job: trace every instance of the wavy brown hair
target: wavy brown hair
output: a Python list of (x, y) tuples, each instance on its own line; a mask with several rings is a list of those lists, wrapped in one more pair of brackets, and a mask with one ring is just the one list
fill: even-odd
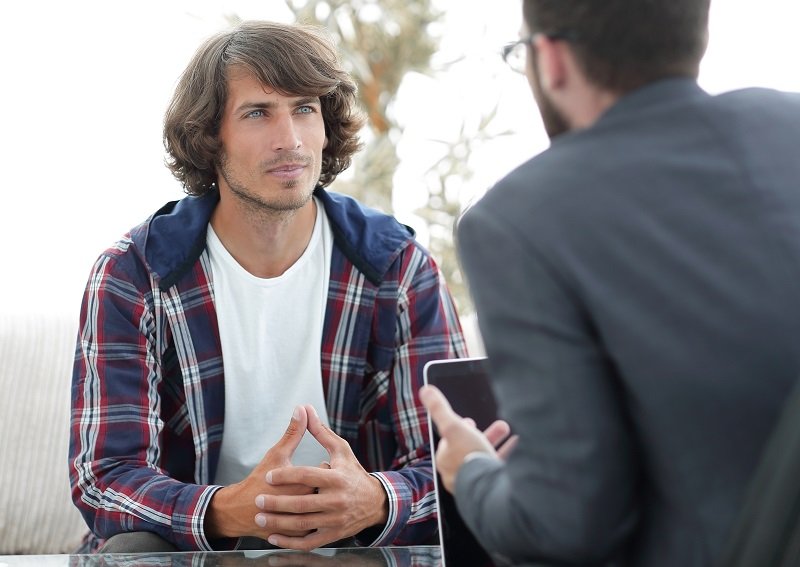
[(166, 164), (190, 195), (203, 195), (212, 188), (217, 178), (216, 165), (221, 146), (218, 135), (227, 95), (227, 79), (232, 68), (245, 69), (264, 84), (287, 96), (312, 96), (320, 98), (328, 144), (323, 151), (319, 185), (327, 186), (350, 165), (352, 156), (361, 146), (357, 135), (365, 120), (357, 105), (356, 86), (349, 74), (343, 70), (332, 42), (321, 27), (292, 25), (261, 21), (249, 21), (212, 37), (202, 44), (181, 76), (165, 116), (164, 127), (164, 143), (169, 156)]

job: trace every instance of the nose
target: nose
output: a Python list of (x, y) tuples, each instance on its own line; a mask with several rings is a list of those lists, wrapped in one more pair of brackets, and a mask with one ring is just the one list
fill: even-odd
[(291, 115), (283, 115), (278, 117), (273, 123), (272, 140), (272, 146), (274, 151), (287, 150), (297, 150), (302, 144), (297, 128)]

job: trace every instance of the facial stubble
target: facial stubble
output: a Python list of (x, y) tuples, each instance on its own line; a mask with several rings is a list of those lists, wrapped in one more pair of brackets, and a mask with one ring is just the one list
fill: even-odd
[[(303, 181), (296, 179), (285, 180), (280, 183), (280, 187), (288, 192), (288, 197), (283, 199), (267, 199), (251, 189), (247, 183), (241, 181), (236, 175), (225, 152), (221, 152), (217, 164), (217, 169), (220, 176), (225, 182), (236, 199), (248, 212), (258, 215), (280, 216), (291, 215), (306, 205), (312, 196), (314, 188), (319, 177), (319, 172), (313, 177), (315, 181), (309, 184), (307, 190), (299, 193), (289, 192), (301, 185)], [(286, 163), (301, 163), (307, 167), (313, 167), (313, 161), (310, 157), (298, 154), (293, 154), (277, 159), (262, 163), (258, 167), (259, 175), (268, 175), (269, 170)]]

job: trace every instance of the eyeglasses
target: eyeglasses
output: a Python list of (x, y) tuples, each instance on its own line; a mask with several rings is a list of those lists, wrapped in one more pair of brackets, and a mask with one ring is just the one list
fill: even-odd
[[(531, 34), (529, 36), (507, 44), (501, 49), (501, 55), (504, 61), (516, 72), (525, 74), (526, 65), (526, 53), (527, 47), (531, 45), (537, 34)], [(543, 35), (552, 40), (576, 41), (577, 35), (569, 30), (562, 32), (546, 33)]]
[(513, 71), (520, 73), (525, 73), (527, 59), (526, 54), (527, 47), (532, 44), (535, 35), (529, 36), (507, 44), (502, 48), (501, 55), (505, 63), (509, 65)]

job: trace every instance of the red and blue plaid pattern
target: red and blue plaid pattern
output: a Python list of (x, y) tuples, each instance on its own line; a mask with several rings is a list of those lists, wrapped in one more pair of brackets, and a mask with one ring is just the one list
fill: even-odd
[[(224, 418), (224, 376), (208, 255), (201, 243), (215, 200), (187, 198), (172, 209), (165, 208), (104, 253), (94, 266), (84, 296), (73, 378), (70, 465), (73, 498), (93, 532), (88, 548), (118, 532), (152, 531), (184, 550), (228, 547), (235, 542), (211, 542), (204, 536), (203, 516), (216, 486), (212, 485), (221, 446)], [(321, 352), (323, 383), (332, 430), (348, 441), (364, 467), (382, 481), (390, 497), (389, 521), (364, 544), (379, 545), (416, 544), (430, 539), (437, 527), (426, 414), (417, 397), (425, 362), (466, 355), (457, 315), (434, 261), (401, 226), (376, 213), (363, 210), (347, 198), (317, 191), (334, 228), (335, 240)]]

